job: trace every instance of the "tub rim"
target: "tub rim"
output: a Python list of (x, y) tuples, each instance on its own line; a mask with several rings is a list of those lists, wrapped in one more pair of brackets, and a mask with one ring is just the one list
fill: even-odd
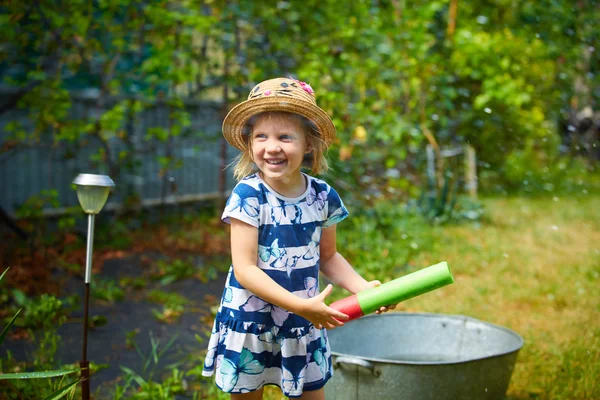
[[(400, 360), (393, 360), (371, 357), (365, 357), (351, 354), (343, 353), (331, 349), (332, 356), (341, 357), (352, 357), (374, 362), (381, 363), (407, 365), (449, 365), (470, 363), (476, 361), (495, 358), (518, 352), (524, 346), (524, 340), (521, 335), (509, 328), (485, 321), (464, 315), (454, 314), (424, 313), (398, 312), (383, 314), (370, 314), (359, 319), (374, 318), (383, 318), (394, 317), (415, 316), (433, 318), (443, 317), (453, 319), (458, 319), (462, 321), (471, 321), (486, 325), (503, 331), (517, 339), (518, 344), (509, 350), (486, 356), (470, 358), (465, 360), (449, 361), (422, 361)], [(331, 335), (330, 331), (327, 335)]]

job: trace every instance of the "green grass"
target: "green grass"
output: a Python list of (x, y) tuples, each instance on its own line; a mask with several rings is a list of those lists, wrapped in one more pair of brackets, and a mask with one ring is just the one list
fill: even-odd
[(583, 197), (535, 199), (527, 198), (484, 199), (487, 217), (478, 226), (468, 225), (437, 227), (433, 230), (434, 242), (429, 250), (421, 253), (410, 263), (423, 267), (445, 260), (450, 264), (455, 278), (454, 284), (426, 295), (406, 301), (398, 307), (404, 311), (434, 312), (466, 315), (511, 328), (523, 336), (525, 343), (519, 355), (508, 392), (508, 399), (600, 399), (600, 353), (600, 194)]

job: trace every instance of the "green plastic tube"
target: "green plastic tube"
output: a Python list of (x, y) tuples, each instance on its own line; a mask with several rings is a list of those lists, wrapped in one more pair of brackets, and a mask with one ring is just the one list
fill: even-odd
[(447, 264), (445, 261), (396, 279), (381, 285), (356, 294), (359, 305), (365, 315), (372, 313), (383, 306), (395, 304), (452, 283), (455, 281)]

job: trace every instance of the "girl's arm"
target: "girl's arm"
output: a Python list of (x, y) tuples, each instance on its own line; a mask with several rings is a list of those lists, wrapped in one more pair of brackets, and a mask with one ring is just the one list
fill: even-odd
[[(370, 282), (361, 277), (341, 254), (337, 252), (336, 241), (336, 225), (333, 226), (323, 229), (320, 244), (320, 252), (321, 260), (320, 269), (323, 274), (333, 282), (333, 284), (338, 285), (354, 294), (382, 284), (376, 280)], [(395, 308), (397, 305), (390, 305), (381, 308), (375, 312), (378, 314)]]
[(323, 229), (320, 244), (320, 269), (323, 274), (332, 281), (333, 285), (338, 285), (352, 293), (356, 293), (367, 289), (374, 286), (361, 277), (342, 255), (337, 252), (336, 239), (336, 224), (327, 228)]
[(232, 260), (235, 278), (244, 287), (265, 301), (276, 305), (286, 310), (302, 316), (314, 324), (319, 329), (323, 327), (331, 329), (344, 324), (339, 320), (347, 320), (348, 316), (327, 306), (324, 301), (332, 289), (331, 285), (318, 295), (309, 299), (304, 299), (295, 295), (278, 284), (257, 266), (258, 242), (258, 228), (231, 217), (231, 240)]

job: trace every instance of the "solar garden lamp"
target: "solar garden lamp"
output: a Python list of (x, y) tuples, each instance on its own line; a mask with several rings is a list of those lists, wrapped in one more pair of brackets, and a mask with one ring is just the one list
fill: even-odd
[(80, 362), (82, 382), (82, 400), (89, 400), (90, 396), (89, 373), (89, 363), (87, 360), (87, 343), (88, 321), (89, 297), (89, 288), (91, 278), (95, 215), (99, 213), (105, 204), (109, 194), (110, 188), (116, 186), (109, 176), (92, 174), (80, 174), (72, 181), (77, 187), (77, 194), (79, 202), (83, 210), (88, 216), (87, 248), (86, 253), (85, 287), (84, 315), (82, 360)]

